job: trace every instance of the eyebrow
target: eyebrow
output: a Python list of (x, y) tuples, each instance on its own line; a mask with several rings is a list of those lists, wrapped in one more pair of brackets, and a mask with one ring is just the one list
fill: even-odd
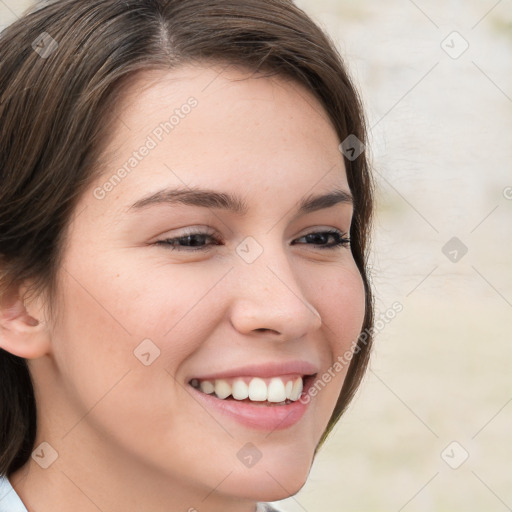
[[(170, 205), (179, 204), (209, 208), (222, 209), (240, 215), (245, 215), (249, 209), (247, 204), (241, 197), (231, 193), (199, 188), (175, 189), (165, 188), (140, 199), (133, 204), (128, 210), (137, 211), (153, 205), (166, 204)], [(326, 193), (318, 195), (310, 195), (302, 198), (298, 206), (298, 210), (297, 215), (303, 215), (334, 206), (341, 203), (353, 205), (353, 198), (350, 192), (342, 189), (335, 189)]]

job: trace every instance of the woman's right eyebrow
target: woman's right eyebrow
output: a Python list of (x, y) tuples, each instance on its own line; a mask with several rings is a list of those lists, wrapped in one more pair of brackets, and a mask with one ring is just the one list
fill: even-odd
[[(213, 190), (188, 187), (189, 188), (165, 188), (153, 193), (138, 200), (127, 209), (131, 211), (138, 211), (154, 205), (172, 205), (179, 204), (227, 210), (238, 215), (244, 215), (250, 210), (244, 199), (233, 193)], [(353, 197), (349, 191), (342, 189), (335, 189), (325, 193), (303, 197), (298, 204), (296, 217), (334, 206), (341, 203), (353, 205)]]

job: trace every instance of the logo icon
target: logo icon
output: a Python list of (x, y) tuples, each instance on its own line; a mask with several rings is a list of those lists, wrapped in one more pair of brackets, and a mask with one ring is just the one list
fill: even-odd
[(133, 352), (135, 356), (140, 362), (146, 366), (150, 365), (158, 358), (160, 354), (160, 350), (156, 344), (149, 339), (144, 339), (135, 349)]
[(237, 453), (237, 457), (243, 464), (249, 468), (251, 468), (256, 465), (258, 461), (262, 458), (262, 452), (252, 443), (248, 441)]
[(51, 37), (47, 32), (42, 32), (32, 43), (32, 49), (39, 54), (41, 58), (45, 59), (49, 57), (59, 46), (56, 40)]
[(462, 259), (468, 252), (468, 248), (460, 239), (456, 237), (452, 237), (442, 248), (443, 253), (452, 263), (456, 263)]
[(469, 458), (469, 454), (461, 444), (456, 441), (452, 441), (442, 452), (441, 457), (446, 463), (449, 466), (453, 469), (457, 469)]
[(37, 448), (33, 450), (31, 456), (33, 459), (41, 468), (46, 469), (57, 460), (58, 454), (56, 450), (47, 442), (42, 442)]
[(453, 60), (457, 59), (469, 48), (469, 44), (465, 38), (457, 31), (452, 31), (441, 43), (441, 47)]
[(365, 145), (353, 134), (351, 134), (339, 145), (339, 149), (349, 161), (353, 161), (357, 159), (365, 149)]
[(250, 264), (256, 260), (263, 252), (263, 248), (253, 237), (249, 236), (244, 239), (236, 248), (237, 253), (245, 262)]

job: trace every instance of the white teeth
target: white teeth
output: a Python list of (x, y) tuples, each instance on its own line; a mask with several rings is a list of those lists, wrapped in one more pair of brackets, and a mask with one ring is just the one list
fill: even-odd
[(249, 385), (249, 399), (253, 401), (263, 401), (267, 400), (267, 386), (262, 379), (256, 377), (252, 379)]
[(287, 380), (286, 378), (276, 377), (266, 381), (257, 377), (253, 377), (247, 385), (247, 379), (237, 378), (233, 380), (217, 379), (213, 381), (193, 379), (190, 383), (193, 387), (198, 388), (205, 394), (215, 394), (217, 398), (225, 399), (232, 395), (235, 400), (244, 400), (248, 398), (252, 401), (260, 402), (267, 401), (273, 403), (285, 403), (287, 400), (294, 401), (298, 400), (301, 395), (303, 388), (303, 381), (301, 377), (298, 377), (294, 380)]
[(200, 388), (204, 393), (209, 394), (213, 393), (215, 390), (215, 386), (209, 381), (202, 381), (200, 384)]
[(238, 379), (234, 381), (232, 388), (232, 395), (234, 399), (239, 400), (243, 400), (249, 397), (249, 388), (247, 384), (241, 379)]
[(303, 383), (301, 378), (299, 377), (294, 381), (290, 399), (294, 401), (298, 400), (302, 392), (303, 388)]
[(285, 388), (286, 398), (289, 399), (291, 398), (291, 394), (293, 386), (293, 380), (292, 382), (291, 380), (287, 382)]
[(268, 395), (267, 400), (270, 402), (282, 402), (286, 400), (286, 396), (285, 387), (282, 379), (276, 378), (272, 378), (268, 386)]
[(231, 393), (231, 387), (227, 381), (220, 379), (216, 380), (215, 381), (215, 392), (218, 397), (219, 398), (223, 399), (228, 397)]

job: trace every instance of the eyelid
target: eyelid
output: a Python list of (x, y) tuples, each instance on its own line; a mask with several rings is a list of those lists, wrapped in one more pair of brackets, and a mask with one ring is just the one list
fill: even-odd
[[(213, 228), (206, 226), (194, 226), (189, 228), (181, 228), (172, 231), (172, 234), (167, 236), (163, 235), (159, 235), (156, 241), (161, 240), (166, 240), (185, 237), (191, 235), (198, 235), (205, 234), (205, 235), (221, 237), (220, 233)], [(174, 234), (174, 231), (177, 231), (177, 234)]]
[[(216, 230), (208, 226), (194, 226), (189, 228), (181, 228), (186, 231), (171, 236), (165, 237), (165, 239), (182, 238), (190, 235), (199, 234), (197, 235), (205, 234), (211, 236), (216, 236), (222, 239), (222, 235)], [(301, 238), (310, 234), (320, 232), (336, 232), (343, 236), (349, 236), (349, 230), (348, 232), (340, 228), (324, 225), (316, 225), (306, 229), (293, 239)]]

